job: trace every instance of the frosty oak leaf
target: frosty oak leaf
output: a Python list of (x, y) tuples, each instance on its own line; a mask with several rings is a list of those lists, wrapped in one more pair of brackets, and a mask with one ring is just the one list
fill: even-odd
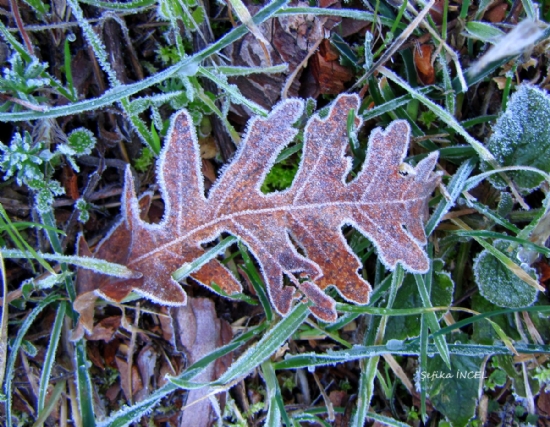
[[(353, 181), (345, 182), (351, 168), (351, 159), (345, 155), (348, 139), (346, 124), (349, 110), (358, 109), (360, 100), (356, 95), (341, 95), (335, 101), (326, 118), (312, 117), (305, 128), (303, 158), (292, 186), (284, 191), (264, 195), (259, 188), (280, 152), (298, 132), (292, 126), (303, 113), (303, 101), (296, 99), (285, 100), (276, 106), (267, 118), (254, 118), (249, 123), (247, 133), (234, 159), (205, 198), (200, 165), (199, 146), (189, 114), (185, 110), (174, 115), (165, 146), (158, 161), (157, 170), (161, 194), (165, 204), (165, 213), (161, 224), (151, 224), (144, 221), (152, 195), (147, 194), (137, 201), (131, 171), (126, 171), (123, 199), (123, 218), (100, 244), (94, 256), (122, 264), (143, 275), (139, 279), (122, 280), (88, 271), (79, 272), (81, 301), (92, 293), (118, 302), (133, 291), (164, 305), (183, 305), (186, 301), (185, 290), (170, 276), (176, 269), (205, 253), (200, 244), (211, 241), (224, 232), (238, 237), (254, 254), (260, 266), (273, 306), (282, 316), (288, 313), (294, 299), (304, 296), (312, 303), (311, 311), (322, 320), (333, 321), (337, 318), (334, 300), (323, 292), (329, 286), (334, 286), (346, 300), (361, 304), (368, 303), (371, 286), (357, 274), (362, 264), (348, 246), (342, 234), (342, 225), (352, 225), (376, 245), (380, 259), (391, 270), (400, 262), (407, 271), (426, 272), (430, 263), (422, 247), (426, 242), (424, 224), (428, 211), (427, 200), (439, 182), (440, 176), (432, 171), (437, 160), (437, 153), (432, 153), (415, 167), (404, 167), (403, 162), (409, 143), (409, 126), (404, 120), (393, 121), (384, 132), (378, 128), (371, 133), (364, 167)], [(240, 282), (214, 258), (191, 275), (194, 280), (206, 286), (214, 282), (227, 294), (241, 292)], [(90, 252), (82, 237), (79, 241), (79, 251), (83, 256)], [(287, 277), (291, 285), (284, 285), (283, 276)]]

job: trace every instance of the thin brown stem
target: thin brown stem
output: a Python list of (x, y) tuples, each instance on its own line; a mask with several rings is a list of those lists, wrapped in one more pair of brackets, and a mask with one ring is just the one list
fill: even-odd
[(18, 6), (16, 0), (10, 0), (10, 4), (11, 10), (16, 22), (16, 24), (22, 37), (26, 47), (27, 51), (32, 55), (34, 55), (34, 50), (32, 44), (28, 35), (25, 29), (20, 15)]

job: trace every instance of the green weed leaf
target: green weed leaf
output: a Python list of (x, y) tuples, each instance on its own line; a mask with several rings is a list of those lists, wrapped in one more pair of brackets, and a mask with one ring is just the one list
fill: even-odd
[[(537, 294), (537, 290), (519, 278), (486, 249), (479, 254), (474, 263), (474, 270), (475, 278), (481, 293), (487, 300), (498, 306), (511, 308), (529, 306), (533, 304), (536, 299)], [(495, 240), (493, 246), (497, 249), (505, 253), (510, 246), (510, 243), (503, 240)], [(518, 249), (516, 248), (509, 254), (509, 258), (519, 265), (517, 258)], [(529, 267), (523, 268), (531, 276), (535, 277), (535, 270)]]
[[(522, 85), (509, 101), (506, 111), (498, 120), (493, 130), (494, 132), (488, 142), (487, 147), (495, 157), (500, 166), (531, 166), (542, 170), (546, 172), (550, 172), (550, 116), (550, 98), (546, 92), (528, 85)], [(543, 180), (543, 176), (527, 171), (513, 171), (508, 174), (520, 188), (526, 192), (530, 192), (537, 188)], [(494, 175), (488, 179), (494, 186), (500, 189), (504, 189), (506, 185), (500, 176)], [(484, 169), (489, 170), (488, 165), (484, 164)]]
[(496, 42), (500, 38), (506, 35), (503, 31), (496, 27), (487, 23), (483, 22), (468, 22), (465, 28), (470, 37), (476, 39), (480, 40), (484, 42)]
[(484, 374), (481, 370), (483, 363), (483, 358), (452, 355), (451, 360), (451, 368), (447, 367), (439, 355), (427, 360), (427, 372), (420, 373), (420, 379), (424, 378), (427, 390), (432, 404), (439, 411), (456, 427), (466, 426), (475, 413), (480, 382)]

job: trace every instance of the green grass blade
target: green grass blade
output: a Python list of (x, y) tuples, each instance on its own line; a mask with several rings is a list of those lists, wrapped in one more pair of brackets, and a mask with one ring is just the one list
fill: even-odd
[[(352, 420), (352, 427), (360, 427), (364, 426), (367, 419), (367, 414), (370, 407), (372, 398), (374, 394), (374, 381), (377, 375), (380, 356), (375, 356), (366, 361), (362, 359), (360, 363), (361, 369), (357, 406), (355, 414)], [(398, 288), (402, 285), (404, 277), (404, 270), (399, 263), (391, 276), (392, 277), (388, 299), (387, 308), (391, 309), (396, 297)], [(380, 321), (375, 339), (375, 343), (379, 343), (383, 341), (387, 322), (387, 316), (383, 316)], [(367, 334), (364, 339), (367, 340), (369, 335)]]
[[(429, 291), (424, 280), (423, 276), (419, 274), (414, 275), (417, 285), (424, 307), (428, 308), (432, 307), (430, 299)], [(436, 345), (440, 351), (440, 355), (444, 362), (450, 367), (450, 359), (448, 347), (444, 336), (438, 336), (434, 339)], [(428, 312), (423, 315), (432, 333), (437, 332), (440, 328), (437, 316), (432, 312)]]
[(92, 385), (89, 369), (89, 363), (86, 357), (85, 341), (82, 339), (76, 342), (75, 348), (76, 376), (77, 393), (79, 401), (79, 405), (83, 427), (96, 427), (96, 418), (94, 413)]
[(131, 1), (127, 3), (113, 2), (109, 2), (97, 0), (79, 0), (80, 2), (104, 9), (111, 10), (120, 11), (124, 11), (128, 10), (136, 12), (140, 9), (149, 7), (155, 4), (155, 0), (137, 0)]
[[(419, 367), (419, 373), (427, 372), (429, 335), (428, 326), (427, 322), (424, 316), (421, 316), (420, 344)], [(420, 413), (422, 418), (425, 423), (428, 417), (426, 408), (427, 394), (427, 390), (425, 382), (425, 378), (421, 376), (419, 382), (420, 380), (420, 404), (421, 402)]]
[(445, 123), (459, 134), (464, 137), (467, 142), (473, 147), (481, 158), (486, 161), (491, 162), (495, 161), (494, 157), (490, 151), (485, 146), (468, 134), (456, 120), (454, 116), (429, 99), (420, 92), (414, 89), (405, 81), (392, 71), (384, 67), (380, 67), (380, 72), (389, 79), (404, 89), (415, 99), (417, 99), (433, 112)]
[[(26, 250), (31, 254), (30, 258), (36, 259), (46, 270), (52, 274), (55, 274), (55, 272), (51, 266), (45, 261), (43, 256), (39, 255), (26, 241), (20, 234), (18, 230), (13, 225), (9, 217), (1, 204), (0, 205), (0, 224), (2, 227), (8, 234), (16, 246), (22, 250)], [(29, 256), (25, 256), (22, 258), (29, 258)]]
[[(323, 354), (311, 353), (306, 353), (292, 356), (288, 356), (282, 361), (272, 364), (276, 370), (283, 369), (290, 369), (313, 368), (319, 366), (324, 366), (350, 362), (355, 360), (366, 359), (381, 355), (388, 354), (407, 356), (418, 356), (422, 353), (418, 342), (409, 342), (400, 344), (364, 346), (356, 346), (352, 349), (339, 351), (329, 351)], [(448, 344), (449, 354), (454, 354), (474, 357), (478, 356), (485, 357), (489, 355), (513, 355), (508, 347), (504, 345), (458, 344)], [(520, 343), (515, 346), (516, 351), (520, 354), (534, 354), (539, 353), (550, 354), (550, 345), (537, 345)], [(440, 355), (440, 349), (434, 344), (429, 344), (426, 352), (427, 356)]]
[[(225, 373), (214, 383), (209, 385), (213, 387), (223, 387), (239, 378), (244, 377), (266, 360), (287, 340), (292, 336), (309, 315), (309, 308), (304, 304), (297, 304), (290, 313), (272, 328), (266, 332), (259, 342), (253, 346), (237, 359)], [(195, 387), (196, 386), (177, 379), (170, 379), (173, 383), (183, 388)]]
[(485, 230), (456, 230), (454, 231), (450, 231), (451, 234), (457, 235), (463, 237), (477, 237), (485, 239), (498, 239), (505, 240), (517, 243), (523, 246), (529, 247), (538, 252), (545, 255), (546, 257), (550, 257), (550, 249), (536, 244), (528, 240), (522, 239), (496, 232), (489, 231)]
[(24, 337), (39, 314), (50, 304), (61, 299), (63, 296), (56, 294), (50, 294), (39, 302), (35, 308), (27, 315), (22, 323), (19, 327), (17, 334), (11, 346), (7, 364), (4, 388), (4, 393), (7, 399), (5, 406), (6, 416), (6, 427), (12, 427), (12, 383), (15, 372), (15, 365), (17, 357), (19, 351)]
[(469, 204), (475, 209), (479, 212), (484, 215), (491, 220), (513, 232), (517, 234), (521, 232), (521, 230), (513, 224), (503, 217), (479, 202), (475, 201), (471, 201)]
[(513, 313), (526, 312), (541, 315), (550, 314), (550, 306), (528, 306), (530, 307), (511, 308), (501, 309), (479, 314), (459, 321), (451, 325), (441, 329), (432, 336), (444, 335), (450, 333), (463, 327), (471, 325), (484, 319), (504, 315)]
[(60, 398), (66, 386), (66, 381), (59, 381), (54, 387), (49, 399), (47, 405), (42, 408), (39, 412), (39, 416), (38, 417), (32, 427), (42, 427), (49, 416), (55, 407), (56, 404)]
[(266, 399), (269, 403), (268, 412), (266, 418), (265, 426), (282, 426), (282, 421), (281, 419), (284, 413), (286, 419), (285, 422), (286, 426), (292, 425), (288, 419), (281, 396), (277, 378), (275, 371), (269, 361), (261, 363), (261, 369), (262, 375), (266, 384), (267, 394)]
[(58, 308), (50, 336), (50, 340), (44, 361), (41, 374), (38, 399), (37, 412), (41, 413), (44, 408), (47, 390), (54, 362), (64, 320), (67, 306), (66, 303), (61, 303)]
[(259, 105), (249, 100), (241, 94), (239, 90), (234, 86), (228, 84), (221, 79), (209, 70), (199, 65), (198, 70), (199, 74), (200, 74), (214, 82), (217, 86), (221, 88), (229, 95), (232, 102), (234, 103), (241, 104), (247, 107), (256, 114), (263, 117), (267, 117), (268, 111)]
[(198, 270), (211, 260), (215, 258), (221, 253), (234, 243), (237, 242), (237, 238), (233, 236), (230, 236), (225, 238), (215, 246), (207, 251), (202, 255), (193, 261), (185, 264), (174, 272), (172, 275), (173, 279), (178, 282), (185, 279), (187, 277), (192, 273)]
[[(86, 356), (85, 341), (81, 339), (75, 343), (75, 359), (76, 381), (80, 413), (83, 427), (95, 427), (96, 422), (93, 405), (93, 398), (91, 388), (91, 380), (88, 369), (88, 363)], [(53, 249), (58, 255), (62, 253), (61, 243), (57, 234), (53, 231), (47, 230), (47, 234)], [(65, 288), (71, 302), (76, 298), (76, 293), (74, 284), (69, 275), (67, 274), (65, 280)], [(55, 228), (56, 223), (52, 211), (50, 211), (42, 214), (41, 218), (44, 224), (51, 229)], [(69, 315), (74, 325), (78, 319), (78, 315), (74, 310), (70, 310)], [(66, 262), (62, 262), (61, 265), (62, 272), (67, 273), (68, 269)]]
[[(0, 253), (0, 262), (2, 285), (2, 314), (0, 320), (0, 389), (3, 385), (6, 371), (6, 367), (8, 350), (8, 321), (9, 305), (7, 302), (8, 289), (7, 278), (4, 260)], [(0, 401), (4, 401), (7, 397), (0, 393)]]
[(41, 258), (62, 263), (66, 263), (87, 269), (93, 270), (100, 273), (117, 277), (130, 279), (141, 277), (141, 273), (135, 272), (122, 265), (113, 263), (100, 259), (85, 257), (65, 255), (39, 253), (35, 252), (35, 254), (14, 249), (10, 249), (0, 248), (0, 250), (5, 258), (24, 259), (32, 258), (36, 259)]
[(536, 168), (525, 166), (509, 166), (507, 167), (502, 167), (491, 170), (477, 175), (467, 180), (464, 187), (464, 191), (468, 191), (480, 184), (482, 181), (491, 175), (504, 172), (511, 171), (527, 171), (536, 173), (540, 175), (550, 184), (550, 174)]
[(266, 287), (249, 254), (245, 245), (239, 242), (239, 247), (241, 255), (244, 261), (244, 269), (259, 299), (266, 316), (266, 320), (270, 323), (273, 319), (274, 315), (269, 298), (266, 292)]
[(367, 416), (368, 418), (373, 420), (378, 421), (382, 424), (385, 425), (392, 427), (410, 427), (409, 424), (404, 423), (396, 420), (392, 418), (382, 415), (371, 412), (368, 412)]
[(255, 67), (233, 66), (204, 67), (203, 68), (211, 72), (216, 72), (224, 74), (226, 76), (247, 76), (253, 74), (271, 74), (286, 73), (288, 70), (288, 65), (286, 64), (277, 65), (268, 67)]
[(443, 199), (439, 202), (432, 215), (427, 222), (425, 229), (428, 236), (432, 234), (432, 233), (443, 217), (453, 205), (463, 190), (465, 182), (473, 171), (477, 162), (475, 158), (472, 158), (461, 164), (461, 165), (453, 176), (447, 188), (450, 198), (449, 200)]
[(289, 339), (309, 315), (309, 310), (305, 304), (297, 304), (290, 313), (265, 334), (259, 342), (239, 358), (217, 382), (219, 384), (226, 384), (233, 381), (238, 378), (246, 375), (268, 358), (286, 341)]
[(357, 407), (356, 411), (352, 420), (351, 427), (363, 427), (368, 417), (368, 412), (374, 391), (374, 381), (378, 368), (378, 363), (381, 356), (375, 356), (366, 360), (362, 360), (360, 365), (361, 367), (360, 381), (358, 390)]

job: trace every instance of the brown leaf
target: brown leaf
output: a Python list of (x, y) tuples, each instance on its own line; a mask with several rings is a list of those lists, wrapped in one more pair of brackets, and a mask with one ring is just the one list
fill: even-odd
[(419, 79), (423, 84), (428, 85), (435, 83), (435, 72), (432, 61), (433, 46), (428, 44), (417, 46), (414, 50), (414, 60), (418, 75)]
[[(333, 50), (326, 49), (325, 51), (321, 50), (314, 55), (311, 60), (311, 70), (314, 77), (319, 86), (319, 94), (335, 94), (342, 93), (345, 89), (344, 84), (352, 79), (353, 73), (347, 68), (339, 64), (337, 60), (340, 56), (336, 55), (336, 59), (327, 59), (329, 58), (333, 58)], [(325, 39), (326, 44), (330, 43)]]
[[(109, 293), (100, 293), (104, 296), (109, 295), (111, 300), (120, 301), (131, 291), (133, 280), (125, 281), (117, 281), (110, 277), (98, 274), (93, 271), (85, 269), (79, 269), (77, 273), (77, 291), (78, 295), (73, 304), (73, 308), (80, 314), (77, 326), (71, 337), (75, 341), (82, 336), (84, 331), (91, 333), (93, 328), (94, 309), (99, 289), (106, 289)], [(131, 238), (129, 231), (124, 225), (124, 220), (114, 227), (102, 242), (98, 246), (94, 255), (97, 258), (107, 259), (113, 262), (125, 264), (128, 254), (128, 248)], [(147, 215), (152, 199), (152, 193), (145, 193), (140, 198), (139, 202), (140, 218), (144, 219)], [(77, 252), (79, 256), (91, 257), (92, 253), (83, 235), (77, 236)]]
[[(224, 336), (224, 324), (227, 324), (222, 320), (218, 319), (213, 301), (205, 298), (190, 298), (187, 306), (178, 308), (176, 320), (179, 326), (179, 340), (186, 349), (189, 364), (193, 364), (212, 351), (231, 341), (232, 336)], [(207, 388), (189, 390), (187, 398), (188, 407), (182, 411), (182, 426), (207, 427), (212, 425), (211, 419), (215, 414), (210, 401), (207, 397), (211, 390)], [(221, 376), (232, 360), (231, 355), (226, 355), (210, 365), (193, 379), (197, 382), (209, 382)]]
[[(351, 168), (351, 159), (344, 155), (348, 146), (347, 117), (350, 109), (358, 109), (361, 100), (355, 95), (341, 95), (335, 101), (326, 118), (312, 117), (305, 129), (302, 163), (292, 186), (286, 191), (264, 195), (260, 190), (260, 186), (279, 153), (298, 132), (292, 125), (302, 116), (303, 100), (290, 99), (278, 104), (267, 118), (253, 118), (235, 157), (205, 198), (200, 170), (199, 146), (189, 114), (182, 110), (173, 118), (166, 143), (158, 162), (158, 175), (160, 190), (165, 203), (165, 215), (160, 224), (148, 224), (141, 219), (132, 174), (127, 169), (123, 201), (123, 219), (99, 246), (96, 257), (123, 264), (144, 275), (141, 279), (125, 280), (110, 278), (100, 281), (96, 292), (109, 299), (119, 301), (132, 290), (163, 305), (184, 305), (187, 295), (171, 275), (179, 267), (194, 260), (205, 252), (200, 244), (211, 241), (224, 232), (238, 236), (257, 257), (273, 305), (280, 314), (287, 315), (294, 299), (301, 297), (296, 288), (313, 303), (312, 312), (324, 321), (336, 320), (335, 301), (323, 292), (329, 286), (334, 286), (346, 300), (362, 304), (368, 303), (371, 286), (356, 272), (363, 266), (342, 237), (342, 225), (352, 225), (375, 244), (380, 260), (391, 270), (400, 262), (407, 271), (426, 272), (430, 263), (422, 247), (426, 242), (424, 224), (428, 211), (428, 199), (441, 178), (432, 172), (438, 153), (432, 153), (414, 168), (401, 165), (408, 148), (410, 129), (406, 121), (395, 121), (384, 131), (376, 129), (371, 133), (366, 159), (362, 169), (352, 182), (345, 182)], [(241, 292), (241, 285), (228, 269), (214, 259), (190, 275), (193, 279), (206, 286), (214, 282), (228, 294)], [(293, 286), (284, 286), (283, 275), (287, 277)], [(300, 254), (292, 242), (296, 242), (306, 255)]]
[[(267, 47), (273, 65), (284, 64), (288, 66), (288, 72), (279, 74), (252, 74), (248, 76), (232, 77), (229, 82), (237, 85), (242, 94), (247, 98), (268, 109), (272, 108), (281, 98), (281, 91), (290, 75), (299, 67), (297, 75), (288, 91), (289, 96), (296, 96), (300, 90), (300, 75), (303, 69), (300, 65), (316, 42), (324, 38), (325, 30), (333, 27), (335, 23), (329, 24), (328, 17), (317, 16), (310, 14), (283, 16), (269, 20), (258, 26), (265, 37), (270, 43)], [(248, 34), (237, 42), (230, 45), (224, 52), (231, 60), (233, 66), (250, 66), (255, 67), (268, 65), (262, 47), (258, 41), (252, 34)], [(240, 117), (248, 117), (249, 113), (237, 104), (234, 109)], [(247, 1), (250, 12), (253, 16), (260, 6)], [(298, 7), (308, 8), (309, 3), (302, 1), (292, 3)], [(329, 20), (336, 19), (339, 22), (340, 18), (334, 17)]]
[(80, 196), (78, 188), (77, 176), (73, 170), (68, 164), (63, 167), (62, 178), (62, 182), (67, 196), (76, 201)]
[(121, 316), (111, 316), (102, 320), (98, 324), (93, 327), (92, 333), (88, 335), (88, 340), (102, 340), (108, 342), (112, 340), (115, 334), (120, 326), (121, 322)]
[(116, 363), (120, 376), (121, 386), (125, 396), (128, 401), (133, 401), (133, 396), (143, 388), (140, 376), (138, 371), (138, 367), (132, 364), (131, 370), (131, 374), (130, 372), (127, 361), (126, 361), (120, 357), (115, 358)]
[(156, 362), (158, 356), (152, 345), (148, 345), (139, 352), (137, 359), (137, 364), (142, 382), (143, 388), (135, 397), (135, 401), (140, 401), (149, 395), (151, 388), (151, 377), (154, 377)]
[(508, 4), (504, 1), (498, 2), (494, 5), (486, 12), (484, 16), (489, 22), (496, 23), (500, 23), (505, 19), (508, 8)]
[(444, 0), (436, 0), (434, 4), (430, 10), (429, 13), (436, 24), (441, 25), (441, 24), (443, 20), (443, 14), (444, 4), (445, 4)]
[(327, 61), (334, 61), (339, 60), (340, 56), (338, 52), (334, 46), (332, 45), (328, 39), (324, 39), (319, 46), (319, 54)]

